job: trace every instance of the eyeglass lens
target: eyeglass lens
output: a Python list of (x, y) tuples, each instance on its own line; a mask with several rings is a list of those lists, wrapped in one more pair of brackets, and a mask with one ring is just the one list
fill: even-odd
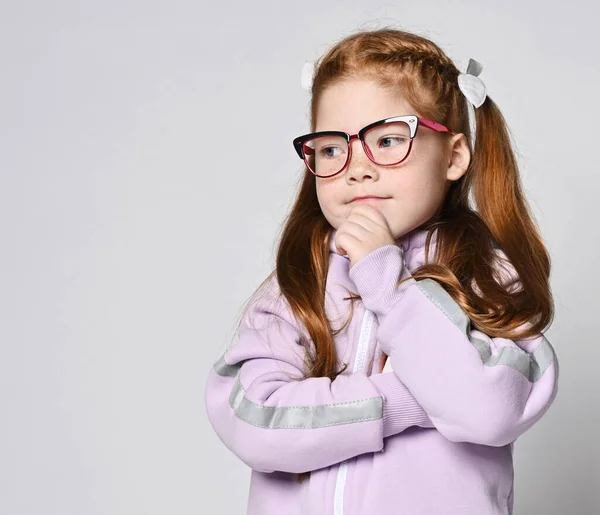
[[(407, 155), (410, 145), (410, 129), (408, 124), (404, 122), (392, 122), (371, 128), (365, 135), (365, 142), (370, 151), (375, 162), (380, 165), (391, 165), (402, 161)], [(312, 172), (321, 177), (326, 177), (337, 173), (345, 166), (348, 155), (348, 144), (344, 137), (338, 136), (321, 136), (304, 142), (305, 159)]]

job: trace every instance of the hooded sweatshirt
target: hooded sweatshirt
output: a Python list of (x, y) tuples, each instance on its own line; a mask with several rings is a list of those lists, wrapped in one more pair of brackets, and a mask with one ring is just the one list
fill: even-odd
[[(410, 272), (425, 262), (426, 231), (418, 227), (388, 245), (378, 248), (351, 265), (348, 257), (336, 253), (334, 229), (331, 234), (325, 302), (326, 314), (333, 328), (338, 330), (350, 315), (349, 292), (360, 294), (349, 325), (333, 337), (339, 361), (349, 366), (332, 381), (327, 377), (306, 378), (306, 352), (314, 352), (314, 344), (305, 328), (295, 319), (272, 274), (265, 290), (247, 307), (233, 343), (209, 370), (205, 390), (205, 406), (211, 425), (222, 442), (251, 469), (247, 515), (457, 515), (504, 515), (513, 513), (514, 487), (513, 442), (540, 419), (557, 395), (558, 367), (556, 352), (542, 333), (522, 341), (489, 336), (471, 326), (469, 317), (438, 282), (431, 279), (415, 280)], [(511, 289), (520, 284), (505, 255), (497, 248), (498, 278)], [(297, 473), (311, 472), (302, 483), (297, 483)], [(432, 234), (430, 257), (435, 250), (436, 232)], [(407, 276), (409, 280), (397, 287), (395, 282)]]

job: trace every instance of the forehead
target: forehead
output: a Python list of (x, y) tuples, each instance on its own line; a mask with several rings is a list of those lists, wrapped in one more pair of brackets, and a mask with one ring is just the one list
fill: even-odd
[(363, 127), (377, 120), (400, 115), (417, 114), (415, 110), (400, 93), (380, 86), (372, 80), (364, 79), (354, 79), (336, 83), (329, 87), (323, 92), (319, 103), (315, 131), (340, 130), (353, 134)]

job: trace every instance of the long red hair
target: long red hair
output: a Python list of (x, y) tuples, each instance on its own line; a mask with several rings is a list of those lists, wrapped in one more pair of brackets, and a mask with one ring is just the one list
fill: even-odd
[[(550, 258), (523, 192), (519, 171), (506, 123), (498, 107), (489, 96), (476, 111), (476, 143), (468, 171), (451, 185), (444, 202), (434, 217), (420, 227), (429, 231), (426, 243), (427, 262), (411, 273), (415, 279), (431, 278), (439, 282), (468, 315), (473, 327), (492, 337), (523, 339), (542, 333), (553, 320), (554, 306), (549, 282)], [(451, 59), (434, 43), (424, 37), (398, 29), (385, 28), (352, 34), (337, 42), (315, 64), (310, 111), (313, 132), (322, 92), (338, 81), (357, 77), (371, 79), (383, 87), (397, 88), (420, 116), (437, 121), (456, 133), (463, 133), (472, 144), (466, 99), (458, 87), (459, 71)], [(276, 267), (257, 291), (276, 275), (278, 285), (294, 316), (310, 337), (306, 377), (327, 377), (334, 380), (346, 367), (339, 367), (334, 341), (336, 331), (330, 325), (325, 312), (325, 288), (329, 262), (329, 235), (332, 228), (321, 211), (316, 193), (315, 176), (305, 167), (303, 178), (291, 210), (284, 224), (277, 252)], [(503, 252), (518, 276), (520, 288), (511, 288), (499, 280), (494, 271), (498, 266), (496, 247)], [(437, 238), (435, 255), (429, 260), (430, 237), (435, 229)], [(297, 478), (300, 482), (309, 473), (303, 473)], [(475, 208), (468, 204), (471, 195)]]

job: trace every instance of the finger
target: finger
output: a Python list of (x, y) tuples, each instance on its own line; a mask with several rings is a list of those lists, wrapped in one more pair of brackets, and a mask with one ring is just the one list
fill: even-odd
[(382, 212), (376, 208), (372, 206), (365, 204), (360, 204), (353, 207), (351, 211), (349, 216), (354, 213), (363, 215), (369, 218), (375, 222), (379, 225), (387, 228), (387, 222)]
[(352, 248), (352, 246), (363, 241), (359, 239), (353, 234), (348, 232), (342, 232), (337, 235), (335, 244), (339, 254), (344, 255), (348, 255), (347, 248)]
[(360, 224), (374, 232), (389, 232), (390, 229), (387, 221), (383, 215), (376, 216), (380, 214), (377, 210), (373, 211), (358, 210), (352, 212), (345, 221), (354, 221)]
[[(350, 243), (344, 238), (348, 236), (354, 240), (352, 241), (361, 243), (364, 242), (373, 231), (370, 229), (369, 224), (373, 224), (370, 220), (366, 219), (366, 221), (357, 221), (345, 220), (342, 231), (339, 231), (337, 241), (346, 244)], [(363, 224), (367, 226), (366, 228)]]
[(353, 213), (344, 221), (347, 223), (354, 224), (358, 225), (371, 232), (378, 232), (386, 227), (377, 222), (379, 221), (374, 220), (364, 213)]

